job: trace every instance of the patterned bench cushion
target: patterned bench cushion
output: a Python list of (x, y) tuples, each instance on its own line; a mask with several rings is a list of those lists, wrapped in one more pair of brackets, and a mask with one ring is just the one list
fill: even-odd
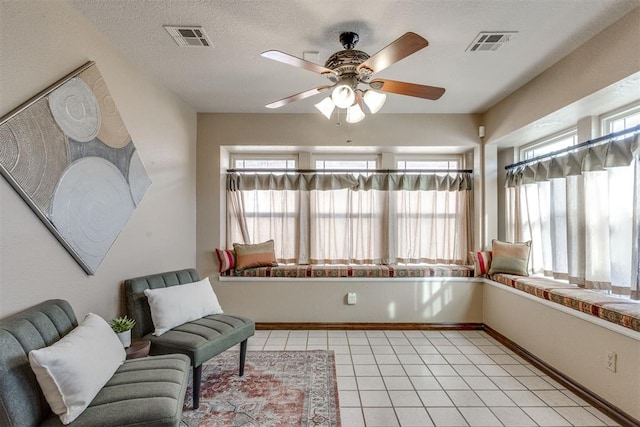
[(237, 274), (231, 270), (220, 275), (224, 276), (247, 277), (305, 278), (381, 278), (408, 277), (473, 277), (473, 266), (436, 264), (430, 265), (282, 265), (246, 269)]
[(600, 318), (630, 329), (640, 332), (640, 301), (636, 301), (603, 294), (595, 291), (589, 290), (570, 284), (544, 277), (534, 276), (525, 277), (506, 274), (496, 274), (491, 276), (491, 280), (533, 295)]

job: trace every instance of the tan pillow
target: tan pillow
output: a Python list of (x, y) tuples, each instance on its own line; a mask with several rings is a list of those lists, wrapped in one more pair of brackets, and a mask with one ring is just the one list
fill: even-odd
[(236, 257), (235, 270), (239, 272), (247, 268), (265, 266), (275, 266), (277, 265), (274, 248), (274, 240), (272, 239), (265, 242), (256, 244), (241, 244), (235, 243), (233, 244)]
[(515, 243), (504, 242), (497, 240), (492, 240), (492, 257), (489, 275), (499, 273), (503, 273), (524, 276), (528, 276), (528, 264), (531, 247), (531, 241)]

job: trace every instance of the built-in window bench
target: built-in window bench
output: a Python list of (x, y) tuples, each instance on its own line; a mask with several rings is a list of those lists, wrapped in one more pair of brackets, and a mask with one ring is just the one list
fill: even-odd
[[(640, 332), (640, 302), (607, 295), (599, 292), (589, 290), (561, 281), (539, 276), (526, 277), (506, 274), (494, 274), (489, 280), (529, 294), (613, 323), (635, 331)], [(418, 265), (313, 265), (281, 264), (276, 266), (249, 268), (239, 272), (230, 271), (220, 275), (221, 281), (243, 278), (254, 279), (258, 278), (325, 279), (340, 279), (359, 278), (363, 279), (414, 278), (474, 278), (473, 266), (444, 264)]]
[(640, 332), (640, 301), (636, 301), (608, 295), (595, 291), (582, 288), (576, 285), (544, 277), (534, 276), (525, 277), (506, 274), (495, 274), (490, 277), (493, 281), (564, 306), (608, 321), (627, 328)]
[[(640, 302), (611, 296), (544, 277), (525, 277), (502, 274), (487, 278), (474, 276), (472, 267), (453, 265), (281, 265), (246, 270), (239, 276), (221, 276), (212, 282), (225, 310), (249, 314), (259, 325), (303, 325), (326, 328), (331, 325), (374, 328), (428, 328), (487, 329), (506, 337), (577, 388), (587, 390), (592, 398), (619, 413), (628, 414), (631, 426), (640, 416), (637, 398), (640, 388), (638, 364), (640, 353)], [(607, 369), (607, 356), (612, 352), (616, 360), (616, 367)], [(357, 294), (357, 303), (351, 306), (346, 295)]]
[(436, 277), (473, 277), (473, 267), (462, 265), (435, 264), (429, 265), (315, 265), (304, 265), (282, 264), (277, 266), (250, 268), (237, 273), (230, 271), (220, 276), (225, 277), (253, 277), (302, 278), (391, 278)]

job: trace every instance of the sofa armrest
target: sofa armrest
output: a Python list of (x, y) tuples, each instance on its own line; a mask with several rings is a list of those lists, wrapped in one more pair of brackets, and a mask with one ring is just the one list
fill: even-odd
[(0, 426), (17, 426), (36, 425), (52, 413), (47, 403), (29, 363), (28, 354), (31, 350), (39, 349), (50, 345), (56, 342), (77, 326), (76, 317), (69, 303), (63, 300), (50, 300), (39, 304), (0, 322)]

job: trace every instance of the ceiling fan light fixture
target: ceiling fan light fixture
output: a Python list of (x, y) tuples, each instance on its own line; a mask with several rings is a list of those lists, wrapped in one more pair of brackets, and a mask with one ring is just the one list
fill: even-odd
[(355, 92), (349, 83), (344, 82), (338, 84), (334, 89), (332, 93), (331, 98), (334, 104), (339, 108), (348, 108), (354, 103), (355, 99)]
[(360, 106), (357, 102), (351, 106), (347, 108), (347, 112), (346, 119), (347, 123), (357, 123), (361, 121), (365, 118), (365, 115)]
[(376, 113), (381, 109), (384, 104), (386, 100), (386, 94), (381, 93), (370, 90), (366, 90), (362, 98), (372, 114)]
[(327, 97), (320, 102), (314, 105), (327, 119), (330, 119), (332, 113), (335, 107), (335, 105), (331, 97)]

